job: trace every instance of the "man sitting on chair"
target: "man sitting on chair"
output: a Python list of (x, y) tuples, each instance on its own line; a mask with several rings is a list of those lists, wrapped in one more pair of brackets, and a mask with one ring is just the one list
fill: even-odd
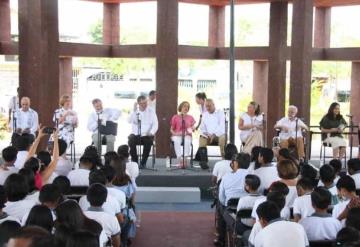
[(93, 132), (92, 137), (93, 142), (95, 146), (98, 150), (98, 153), (101, 154), (101, 148), (103, 141), (104, 137), (106, 141), (106, 152), (114, 151), (115, 135), (111, 134), (105, 135), (100, 135), (100, 139), (99, 141), (98, 124), (99, 126), (99, 120), (104, 127), (108, 121), (115, 123), (119, 118), (121, 114), (121, 111), (116, 109), (110, 108), (103, 108), (102, 101), (99, 99), (93, 99), (92, 103), (95, 110), (89, 117), (87, 126), (88, 130)]
[(308, 130), (308, 128), (303, 121), (296, 117), (298, 110), (296, 106), (290, 105), (288, 109), (288, 116), (281, 119), (277, 122), (274, 128), (276, 129), (280, 129), (281, 131), (279, 135), (280, 141), (280, 148), (287, 148), (291, 145), (297, 147), (297, 152), (299, 159), (304, 159), (305, 155), (304, 150), (304, 141), (302, 133), (302, 130)]
[(219, 145), (222, 157), (224, 157), (224, 148), (226, 140), (225, 135), (225, 116), (223, 110), (216, 110), (215, 105), (212, 99), (207, 99), (205, 104), (207, 112), (203, 113), (202, 122), (200, 126), (200, 133), (201, 131), (199, 142), (199, 147), (205, 147), (208, 145)]
[(142, 159), (140, 163), (140, 167), (141, 169), (146, 167), (146, 163), (153, 144), (154, 137), (158, 129), (158, 120), (155, 111), (151, 108), (147, 106), (147, 101), (145, 96), (139, 96), (137, 99), (138, 110), (136, 106), (133, 113), (129, 116), (129, 123), (132, 124), (132, 134), (128, 138), (128, 144), (130, 148), (130, 153), (132, 161), (138, 163), (138, 157), (136, 145), (144, 145)]

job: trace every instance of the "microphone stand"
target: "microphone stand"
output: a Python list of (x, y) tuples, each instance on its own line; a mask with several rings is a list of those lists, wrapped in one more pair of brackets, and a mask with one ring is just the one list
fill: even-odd
[(97, 120), (98, 126), (97, 125), (98, 133), (98, 139), (97, 148), (99, 156), (101, 157), (102, 153), (101, 155), (102, 152), (101, 151), (102, 143), (100, 129), (101, 124), (100, 113), (97, 113), (97, 118), (98, 116)]
[(350, 159), (352, 159), (353, 139), (353, 116), (351, 115), (347, 116), (349, 117), (350, 131)]
[(138, 112), (136, 113), (137, 119), (137, 125), (138, 129), (137, 127), (138, 133), (138, 140), (139, 146), (137, 148), (137, 153), (139, 165), (140, 165), (142, 157), (141, 144), (142, 146), (141, 141), (141, 124), (140, 113)]
[(228, 140), (228, 109), (224, 109), (225, 119), (225, 145), (227, 144)]
[(298, 122), (299, 118), (296, 118), (295, 131), (295, 144), (296, 152), (298, 156), (299, 159), (298, 146)]
[(11, 144), (14, 145), (15, 136), (17, 135), (16, 131), (17, 125), (17, 118), (15, 116), (15, 111), (12, 111), (12, 115), (13, 121), (12, 126), (13, 124), (12, 129), (13, 127), (13, 132), (11, 140)]
[(263, 118), (262, 118), (263, 134), (263, 147), (266, 147), (266, 124), (265, 115), (266, 114), (262, 113)]

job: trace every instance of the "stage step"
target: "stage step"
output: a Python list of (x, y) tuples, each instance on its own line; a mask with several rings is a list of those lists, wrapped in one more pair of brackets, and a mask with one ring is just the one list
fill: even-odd
[(200, 203), (200, 189), (196, 187), (138, 187), (136, 193), (136, 202), (143, 203)]

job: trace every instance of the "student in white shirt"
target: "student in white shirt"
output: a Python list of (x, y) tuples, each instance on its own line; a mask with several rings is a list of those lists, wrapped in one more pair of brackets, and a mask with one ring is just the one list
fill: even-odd
[(287, 185), (289, 189), (289, 193), (286, 197), (286, 205), (291, 208), (293, 205), (294, 201), (297, 197), (297, 192), (296, 187), (297, 181), (297, 177), (299, 173), (298, 166), (291, 160), (286, 159), (278, 162), (277, 167), (278, 174), (281, 179), (280, 182), (282, 182)]
[(115, 135), (109, 134), (105, 135), (101, 135), (101, 140), (98, 140), (98, 125), (100, 120), (102, 126), (106, 126), (108, 120), (109, 121), (115, 123), (117, 122), (121, 114), (121, 111), (116, 109), (110, 108), (103, 108), (102, 101), (99, 99), (94, 99), (92, 102), (95, 112), (92, 113), (89, 117), (87, 125), (88, 130), (92, 132), (92, 140), (94, 144), (95, 147), (99, 149), (98, 152), (101, 153), (101, 149), (102, 147), (101, 143), (104, 137), (106, 140), (106, 152), (113, 151), (114, 151)]
[(139, 174), (139, 167), (137, 163), (130, 160), (129, 159), (130, 154), (129, 153), (129, 146), (127, 145), (122, 145), (118, 147), (117, 152), (118, 155), (121, 156), (127, 160), (126, 165), (126, 172), (130, 177), (133, 181), (135, 181)]
[(224, 158), (225, 136), (225, 116), (223, 111), (219, 109), (217, 110), (215, 107), (214, 101), (211, 99), (207, 99), (205, 105), (207, 111), (203, 113), (200, 128), (200, 132), (199, 147), (205, 147), (211, 144), (219, 144), (221, 154)]
[(37, 203), (32, 200), (27, 200), (25, 199), (28, 194), (29, 188), (28, 184), (24, 176), (20, 174), (11, 174), (5, 182), (4, 187), (7, 197), (8, 201), (7, 201), (3, 210), (5, 212), (9, 215), (21, 221), (24, 215), (29, 212), (32, 207)]
[(16, 157), (18, 152), (16, 148), (12, 146), (11, 146), (4, 148), (2, 151), (2, 157), (4, 161), (4, 162), (0, 167), (0, 185), (4, 185), (6, 178), (10, 175), (18, 172), (18, 169), (15, 168), (14, 164), (16, 160)]
[(120, 235), (121, 231), (119, 223), (116, 217), (113, 215), (106, 213), (102, 207), (105, 202), (108, 195), (108, 191), (103, 185), (95, 183), (90, 186), (87, 192), (87, 199), (90, 203), (90, 207), (86, 210), (85, 209), (84, 213), (87, 217), (96, 221), (101, 224), (108, 238), (112, 238), (111, 239), (112, 246), (116, 247), (120, 247)]
[(257, 169), (261, 167), (261, 165), (258, 160), (259, 155), (262, 148), (261, 146), (256, 146), (252, 148), (251, 153), (251, 162), (249, 168), (248, 167), (249, 174), (254, 174), (254, 171)]
[[(329, 164), (332, 168), (333, 167), (335, 174), (334, 185), (335, 183), (335, 186), (338, 181), (340, 177), (340, 173), (342, 168), (342, 164), (340, 160), (336, 159), (334, 159), (329, 162)], [(318, 185), (318, 187), (323, 186), (324, 186), (324, 185), (321, 180), (319, 180)]]
[(288, 247), (291, 242), (291, 247), (301, 247), (308, 246), (309, 242), (303, 227), (297, 223), (286, 221), (280, 218), (280, 211), (276, 204), (272, 202), (267, 201), (259, 205), (257, 211), (260, 221), (260, 223), (263, 228), (256, 236), (253, 244), (257, 247)]
[(314, 208), (312, 206), (311, 198), (311, 194), (314, 188), (312, 180), (307, 178), (301, 178), (298, 182), (296, 187), (298, 196), (295, 200), (293, 206), (294, 221), (297, 222), (304, 218), (305, 218), (311, 215), (315, 212)]
[[(250, 174), (245, 177), (245, 190), (248, 194), (247, 195), (240, 198), (237, 207), (237, 212), (238, 212), (243, 209), (251, 209), (254, 207), (255, 201), (259, 199), (265, 197), (258, 193), (258, 189), (260, 185), (260, 179), (256, 175), (252, 175)], [(238, 222), (236, 232), (241, 235), (247, 230), (252, 229), (250, 228), (254, 225), (254, 221), (251, 219), (242, 219), (240, 220), (242, 221)]]
[(287, 148), (291, 145), (296, 145), (299, 159), (304, 159), (305, 155), (304, 150), (304, 141), (302, 133), (302, 130), (309, 130), (305, 123), (300, 119), (296, 117), (298, 110), (296, 106), (290, 105), (288, 108), (288, 116), (281, 119), (277, 122), (274, 128), (281, 130), (279, 137), (280, 137), (280, 148)]
[[(105, 166), (101, 168), (101, 170), (104, 174), (106, 178), (106, 182), (105, 183), (108, 191), (108, 195), (110, 195), (115, 198), (118, 202), (120, 206), (121, 210), (123, 210), (126, 206), (126, 196), (124, 192), (115, 188), (112, 184), (112, 182), (115, 176), (115, 169), (111, 166)], [(100, 182), (101, 183), (99, 180), (98, 183)]]
[(4, 208), (7, 201), (7, 198), (4, 187), (1, 184), (0, 186), (0, 224), (4, 222), (5, 221), (15, 221), (19, 223), (20, 223), (19, 219), (16, 218), (7, 214), (7, 213), (3, 211), (3, 207)]
[[(246, 195), (245, 188), (244, 190), (245, 182), (245, 178), (248, 173), (247, 169), (250, 163), (250, 155), (245, 153), (239, 153), (234, 158), (231, 163), (232, 172), (227, 174), (223, 177), (219, 186), (219, 197), (220, 207), (224, 208), (228, 205), (228, 201), (231, 199), (239, 198)], [(216, 244), (223, 244), (225, 241), (225, 236), (226, 224), (224, 219), (220, 213), (218, 221), (217, 230), (219, 234), (218, 239), (214, 240)]]
[(356, 187), (356, 189), (360, 189), (360, 159), (350, 159), (347, 163), (347, 167), (349, 175), (354, 179)]
[(66, 156), (67, 145), (65, 141), (61, 139), (58, 140), (59, 146), (59, 158), (57, 163), (56, 168), (54, 172), (58, 175), (65, 176), (67, 176), (69, 173), (73, 168), (73, 164)]
[(71, 186), (89, 186), (89, 178), (90, 170), (94, 169), (93, 159), (89, 157), (83, 156), (80, 158), (80, 162), (79, 169), (72, 170), (68, 175), (68, 179), (70, 180)]
[(26, 220), (21, 223), (25, 226), (37, 226), (42, 228), (46, 230), (50, 233), (52, 233), (53, 228), (54, 224), (54, 220), (53, 215), (50, 209), (44, 205), (34, 205), (27, 216)]
[(335, 182), (334, 182), (336, 174), (335, 175), (335, 171), (333, 167), (329, 165), (324, 165), (320, 168), (319, 172), (320, 176), (320, 180), (322, 183), (324, 187), (328, 189), (332, 196), (331, 205), (335, 205), (339, 202), (338, 193)]
[(262, 148), (259, 155), (258, 160), (261, 165), (261, 167), (255, 170), (254, 173), (256, 175), (260, 178), (261, 182), (261, 184), (259, 190), (260, 193), (269, 188), (272, 183), (279, 180), (280, 179), (278, 175), (277, 167), (275, 166), (271, 163), (273, 159), (274, 155), (272, 150), (268, 148)]
[(331, 203), (331, 193), (324, 187), (318, 187), (311, 193), (311, 197), (312, 205), (315, 211), (312, 215), (302, 219), (299, 223), (303, 226), (308, 237), (309, 241), (326, 240), (335, 240), (338, 232), (342, 227), (340, 221), (332, 217), (327, 211)]
[[(140, 164), (140, 168), (145, 168), (148, 157), (152, 147), (155, 135), (158, 129), (158, 120), (155, 111), (147, 105), (147, 101), (145, 96), (139, 96), (137, 99), (138, 110), (137, 108), (129, 117), (128, 121), (132, 126), (132, 131), (128, 139), (128, 144), (130, 148), (130, 153), (132, 161)], [(142, 154), (142, 159), (139, 163), (136, 145), (140, 145), (140, 144), (144, 146)]]
[(219, 184), (218, 183), (222, 178), (224, 176), (227, 174), (232, 172), (231, 166), (230, 166), (232, 159), (238, 152), (237, 147), (233, 144), (230, 143), (225, 146), (225, 153), (224, 160), (219, 161), (215, 163), (212, 174), (212, 183), (215, 185)]
[(263, 142), (262, 134), (263, 122), (263, 116), (260, 111), (260, 105), (253, 101), (249, 103), (247, 108), (247, 112), (241, 115), (238, 126), (239, 130), (241, 130), (240, 135), (241, 142), (244, 144), (243, 151), (250, 154), (253, 147), (258, 146), (262, 146)]

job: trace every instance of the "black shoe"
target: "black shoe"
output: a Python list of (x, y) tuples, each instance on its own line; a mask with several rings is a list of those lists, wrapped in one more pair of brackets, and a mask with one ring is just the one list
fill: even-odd
[(226, 244), (218, 239), (215, 239), (213, 242), (215, 246), (220, 247), (224, 247), (225, 245)]

